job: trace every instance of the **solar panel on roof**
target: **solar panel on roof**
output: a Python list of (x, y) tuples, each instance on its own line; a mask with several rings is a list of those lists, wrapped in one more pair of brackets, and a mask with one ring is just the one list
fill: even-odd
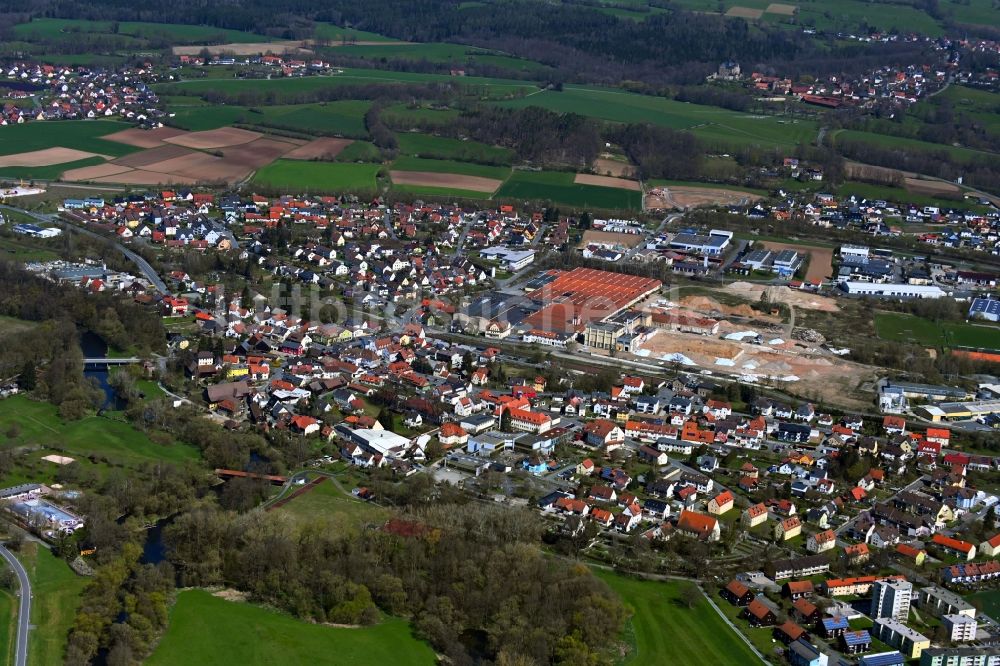
[(849, 646), (859, 645), (872, 642), (869, 632), (865, 630), (860, 630), (862, 631), (845, 633), (843, 636), (845, 643)]
[(865, 656), (859, 658), (859, 666), (901, 666), (905, 663), (905, 659), (903, 655), (897, 651)]

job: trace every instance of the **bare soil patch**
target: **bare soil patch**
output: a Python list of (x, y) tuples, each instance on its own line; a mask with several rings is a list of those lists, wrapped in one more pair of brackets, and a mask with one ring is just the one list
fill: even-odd
[(318, 159), (327, 160), (331, 160), (354, 141), (349, 139), (329, 138), (318, 138), (298, 147), (283, 156), (286, 158), (292, 159), (311, 160)]
[(231, 588), (225, 588), (212, 592), (213, 596), (232, 602), (245, 602), (247, 599), (247, 593)]
[(943, 195), (958, 195), (962, 192), (958, 186), (952, 183), (919, 179), (908, 177), (904, 180), (906, 189), (910, 192), (916, 194), (923, 194), (932, 196)]
[(135, 169), (122, 173), (93, 179), (94, 182), (133, 185), (191, 185), (197, 183), (198, 179), (187, 176), (182, 176), (139, 169)]
[(68, 148), (58, 147), (53, 147), (40, 150), (0, 156), (0, 167), (16, 167), (23, 166), (27, 167), (56, 165), (90, 158), (98, 155), (94, 153)]
[(646, 208), (659, 209), (685, 209), (703, 206), (740, 205), (760, 199), (759, 195), (742, 191), (722, 188), (707, 188), (687, 186), (662, 186), (650, 190), (646, 196)]
[(62, 174), (62, 180), (71, 181), (85, 181), (127, 172), (132, 170), (131, 167), (119, 165), (114, 163), (109, 163), (92, 166), (79, 168), (66, 171)]
[(167, 143), (198, 149), (207, 149), (228, 147), (248, 143), (262, 137), (261, 133), (230, 127), (217, 128), (219, 129), (197, 132), (193, 132), (166, 139)]
[(162, 145), (165, 139), (176, 137), (187, 133), (186, 131), (169, 127), (154, 128), (156, 129), (147, 130), (132, 128), (124, 130), (102, 137), (104, 139), (126, 144), (142, 148), (154, 148)]
[(282, 54), (288, 52), (297, 53), (309, 51), (305, 47), (309, 46), (310, 42), (303, 40), (287, 40), (283, 41), (248, 43), (231, 43), (209, 46), (196, 45), (192, 46), (173, 46), (174, 55), (184, 55), (195, 56), (199, 55), (207, 48), (212, 55), (229, 54), (237, 56), (246, 56), (270, 54)]
[(249, 143), (223, 149), (223, 159), (229, 164), (236, 166), (242, 165), (255, 169), (270, 163), (279, 157), (296, 148), (294, 144), (272, 138), (261, 138)]
[(734, 6), (729, 9), (724, 16), (751, 19), (759, 19), (763, 16), (764, 10), (738, 6)]
[(788, 4), (776, 3), (772, 3), (766, 8), (765, 12), (768, 13), (791, 16), (795, 14), (797, 10), (797, 6)]
[(582, 247), (592, 243), (616, 245), (622, 247), (633, 248), (645, 242), (645, 237), (640, 234), (628, 234), (595, 230), (586, 230), (583, 235), (580, 246)]
[(598, 174), (607, 175), (618, 178), (634, 178), (636, 171), (635, 167), (627, 162), (604, 158), (597, 158), (593, 164), (593, 168)]
[(195, 152), (182, 146), (163, 144), (161, 143), (159, 147), (152, 148), (118, 158), (112, 162), (120, 166), (131, 168), (142, 168), (156, 163), (190, 154)]
[(687, 296), (678, 301), (681, 306), (704, 315), (713, 316), (722, 315), (765, 320), (777, 322), (777, 319), (756, 311), (748, 304), (742, 304), (735, 306), (726, 305), (706, 296)]
[(805, 278), (809, 281), (815, 280), (820, 281), (827, 281), (832, 279), (832, 266), (833, 252), (832, 248), (815, 246), (764, 242), (763, 245), (770, 250), (779, 251), (787, 249), (808, 253), (810, 257), (808, 269)]
[(502, 180), (457, 174), (411, 171), (393, 171), (389, 173), (392, 180), (396, 185), (408, 185), (468, 190), (480, 192), (494, 192), (501, 186)]
[(246, 177), (254, 169), (251, 165), (199, 152), (189, 154), (149, 165), (144, 168), (149, 171), (156, 172), (182, 178), (189, 178), (196, 182), (234, 182)]
[(575, 174), (574, 183), (579, 184), (615, 188), (636, 191), (640, 191), (640, 186), (638, 182), (621, 178), (588, 174)]
[(784, 303), (805, 309), (829, 312), (838, 312), (840, 309), (834, 299), (805, 291), (795, 290), (782, 286), (768, 286), (740, 281), (727, 285), (724, 290), (748, 301), (760, 301), (760, 295), (766, 290), (771, 303)]

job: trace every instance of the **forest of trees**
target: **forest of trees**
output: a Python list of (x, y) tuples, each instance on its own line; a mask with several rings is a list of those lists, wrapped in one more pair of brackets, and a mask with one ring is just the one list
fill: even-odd
[(323, 622), (368, 624), (379, 620), (379, 610), (409, 618), (419, 634), (457, 666), (528, 658), (526, 663), (605, 664), (608, 638), (618, 635), (627, 614), (619, 601), (587, 568), (544, 556), (537, 546), (542, 527), (533, 513), (486, 505), (437, 503), (433, 506), (411, 507), (405, 525), (409, 537), (381, 529), (366, 529), (352, 536), (304, 528), (278, 514), (252, 513), (238, 515), (207, 504), (180, 515), (166, 533), (172, 563), (177, 569), (181, 585), (226, 585), (247, 592), (252, 600), (276, 605), (297, 616)]

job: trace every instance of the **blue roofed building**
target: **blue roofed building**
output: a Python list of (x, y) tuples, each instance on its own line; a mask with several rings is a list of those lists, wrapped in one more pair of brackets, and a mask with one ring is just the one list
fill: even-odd
[(827, 617), (822, 619), (822, 625), (824, 636), (831, 638), (839, 637), (845, 633), (849, 628), (849, 622), (846, 616), (835, 616), (833, 617)]
[(842, 651), (847, 654), (856, 654), (866, 652), (870, 649), (872, 641), (870, 633), (866, 630), (861, 630), (857, 631), (848, 631), (843, 633), (840, 638)]
[(989, 298), (975, 298), (970, 307), (968, 315), (970, 319), (983, 319), (994, 322), (1000, 322), (1000, 300)]

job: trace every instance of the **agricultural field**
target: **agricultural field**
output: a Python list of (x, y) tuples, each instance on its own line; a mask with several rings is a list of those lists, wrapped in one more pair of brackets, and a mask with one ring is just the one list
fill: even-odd
[(327, 192), (332, 193), (350, 191), (374, 192), (377, 188), (376, 176), (382, 167), (377, 164), (368, 164), (313, 162), (280, 159), (256, 171), (253, 181), (254, 184), (291, 192)]
[(1000, 350), (1000, 326), (983, 323), (937, 322), (901, 313), (880, 312), (875, 315), (875, 325), (879, 338), (915, 344), (927, 347), (966, 347), (978, 349)]
[(125, 123), (105, 120), (82, 120), (78, 121), (34, 122), (3, 127), (0, 133), (0, 157), (49, 149), (55, 146), (98, 155), (119, 156), (134, 152), (138, 148), (128, 145), (100, 138), (132, 126)]
[(325, 626), (303, 622), (278, 612), (246, 603), (227, 601), (202, 590), (184, 590), (179, 593), (171, 614), (167, 632), (146, 664), (150, 666), (163, 666), (183, 663), (192, 666), (263, 666), (278, 663), (307, 663), (319, 666), (347, 666), (355, 664), (394, 664), (398, 666), (429, 666), (435, 663), (434, 653), (428, 645), (414, 638), (408, 625), (403, 619), (389, 618), (375, 626), (354, 628)]
[(509, 149), (493, 146), (470, 140), (463, 140), (426, 134), (405, 132), (396, 135), (400, 154), (416, 157), (492, 164), (510, 164), (514, 158), (514, 152)]
[(375, 83), (412, 83), (447, 82), (467, 87), (479, 87), (496, 97), (513, 94), (521, 94), (538, 90), (535, 84), (523, 81), (468, 76), (456, 77), (440, 74), (400, 72), (370, 69), (344, 68), (341, 74), (295, 78), (257, 79), (208, 79), (184, 81), (177, 83), (157, 84), (158, 89), (166, 88), (173, 94), (198, 96), (207, 92), (222, 92), (237, 95), (244, 91), (252, 90), (257, 93), (274, 93), (280, 102), (281, 95), (292, 95), (312, 92), (342, 85), (361, 85)]
[(742, 640), (723, 621), (704, 598), (700, 597), (694, 607), (689, 609), (681, 598), (685, 586), (693, 585), (686, 582), (660, 582), (639, 580), (604, 571), (595, 571), (595, 575), (617, 593), (632, 612), (632, 617), (626, 629), (626, 639), (633, 649), (621, 664), (625, 666), (658, 665), (668, 666), (679, 663), (750, 664), (760, 662)]
[(83, 467), (103, 472), (114, 466), (129, 468), (148, 462), (182, 463), (200, 457), (196, 447), (180, 443), (165, 445), (157, 444), (127, 423), (99, 416), (89, 416), (77, 421), (64, 422), (59, 418), (56, 407), (47, 403), (33, 401), (24, 396), (14, 396), (0, 402), (0, 430), (6, 431), (15, 423), (17, 427), (17, 435), (7, 440), (6, 446), (30, 448), (32, 452), (19, 460), (16, 468), (0, 480), (6, 487), (30, 481), (52, 483), (56, 470), (55, 465), (39, 459), (44, 455), (57, 453), (75, 458)]
[(31, 580), (33, 597), (32, 612), (32, 624), (34, 628), (29, 635), (29, 666), (48, 666), (62, 662), (69, 632), (74, 622), (76, 610), (80, 603), (82, 592), (88, 581), (71, 570), (65, 561), (53, 555), (46, 546), (29, 540), (18, 555), (25, 567)]
[(228, 42), (260, 42), (269, 41), (266, 36), (239, 31), (205, 26), (159, 23), (97, 21), (66, 19), (39, 18), (27, 23), (15, 25), (12, 31), (15, 36), (26, 41), (59, 39), (73, 33), (120, 35), (159, 41), (166, 38), (173, 44), (204, 44)]
[(391, 167), (395, 171), (408, 171), (457, 174), (489, 179), (504, 180), (510, 175), (511, 171), (508, 167), (491, 166), (457, 161), (436, 159), (426, 159), (403, 156), (393, 161)]
[(497, 198), (511, 200), (526, 200), (549, 201), (558, 204), (582, 208), (613, 210), (639, 210), (642, 205), (642, 192), (616, 188), (575, 184), (575, 174), (570, 172), (547, 172), (515, 171), (496, 194)]
[(817, 126), (814, 121), (779, 117), (754, 115), (711, 106), (692, 104), (659, 97), (641, 95), (603, 88), (566, 86), (562, 91), (547, 90), (530, 96), (497, 103), (507, 108), (522, 108), (536, 106), (558, 112), (573, 113), (615, 122), (630, 123), (650, 123), (682, 130), (691, 130), (709, 145), (728, 146), (760, 145), (769, 146), (791, 146), (816, 139)]
[(524, 59), (508, 56), (492, 51), (458, 44), (444, 43), (414, 43), (388, 42), (386, 43), (372, 43), (353, 45), (349, 43), (336, 45), (330, 48), (320, 50), (323, 54), (333, 56), (341, 55), (376, 61), (387, 59), (394, 59), (452, 63), (459, 67), (465, 64), (483, 64), (515, 71), (536, 73), (547, 68), (539, 63)]
[(328, 23), (315, 23), (314, 38), (321, 41), (329, 41), (332, 43), (356, 43), (393, 42), (398, 41), (380, 34), (355, 29), (343, 27)]
[(1000, 94), (993, 92), (963, 86), (953, 85), (941, 93), (930, 99), (930, 103), (936, 105), (946, 101), (951, 104), (955, 112), (968, 115), (981, 124), (992, 134), (1000, 136)]
[(241, 124), (313, 135), (331, 135), (359, 138), (367, 136), (363, 118), (372, 102), (357, 100), (347, 100), (312, 104), (265, 106), (258, 107), (186, 105), (171, 106), (170, 110), (175, 114), (173, 124), (184, 129), (195, 131), (203, 131), (235, 124)]

